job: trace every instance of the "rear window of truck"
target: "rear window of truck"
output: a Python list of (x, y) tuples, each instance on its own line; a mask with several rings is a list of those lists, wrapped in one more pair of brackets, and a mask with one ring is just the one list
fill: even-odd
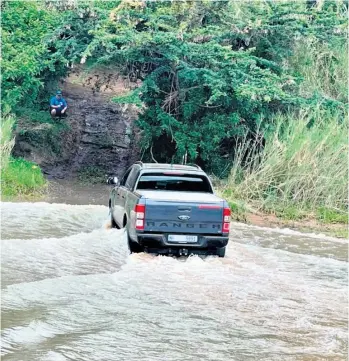
[(141, 175), (138, 181), (136, 189), (139, 190), (157, 190), (168, 191), (191, 192), (198, 192), (213, 193), (213, 191), (207, 177), (198, 175), (175, 174), (157, 173), (148, 173)]

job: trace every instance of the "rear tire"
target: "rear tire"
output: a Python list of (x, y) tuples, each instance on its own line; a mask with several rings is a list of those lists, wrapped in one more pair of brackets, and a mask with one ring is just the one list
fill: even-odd
[(217, 248), (216, 253), (217, 256), (221, 258), (225, 257), (226, 247), (221, 247), (223, 248)]
[(144, 248), (136, 242), (132, 241), (129, 236), (127, 231), (127, 237), (129, 249), (131, 254), (134, 253), (140, 253), (144, 252)]

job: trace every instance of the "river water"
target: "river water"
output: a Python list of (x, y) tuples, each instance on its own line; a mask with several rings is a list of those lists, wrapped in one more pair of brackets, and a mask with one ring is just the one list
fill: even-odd
[(237, 360), (346, 360), (348, 349), (347, 334), (348, 330), (347, 287), (348, 278), (347, 241), (313, 234), (304, 234), (289, 230), (275, 230), (232, 223), (231, 239), (225, 259), (214, 257), (201, 258), (196, 256), (180, 259), (142, 254), (129, 255), (124, 231), (109, 228), (108, 208), (102, 205), (76, 205), (60, 203), (19, 203), (3, 202), (1, 206), (2, 232), (1, 248), (2, 278), (2, 359), (8, 361), (30, 360), (51, 361), (80, 360), (171, 361), (200, 360), (230, 361)]

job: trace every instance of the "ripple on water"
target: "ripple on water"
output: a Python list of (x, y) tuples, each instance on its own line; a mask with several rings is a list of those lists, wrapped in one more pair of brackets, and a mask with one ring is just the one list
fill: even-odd
[[(42, 222), (34, 223), (40, 237), (29, 239), (12, 239), (25, 237), (11, 237), (11, 227), (6, 230), (10, 237), (2, 240), (2, 351), (4, 360), (40, 360), (44, 361), (79, 360), (223, 360), (344, 360), (347, 353), (347, 264), (338, 255), (338, 243), (325, 239), (266, 232), (239, 225), (236, 229), (239, 235), (238, 242), (230, 242), (226, 258), (209, 257), (202, 259), (196, 256), (185, 259), (178, 259), (141, 254), (128, 255), (125, 232), (106, 228), (107, 208), (85, 208), (68, 206), (59, 229), (64, 230), (64, 219), (72, 214), (79, 219), (84, 219), (92, 228), (78, 231), (68, 219), (67, 234), (56, 234), (58, 226), (50, 232), (42, 230)], [(324, 246), (332, 255), (322, 253)], [(33, 210), (32, 214), (40, 215), (41, 210)], [(55, 206), (44, 206), (52, 212)], [(304, 249), (302, 255), (302, 243), (307, 243)]]
[(1, 202), (1, 239), (33, 239), (55, 237), (62, 237), (82, 232), (88, 232), (101, 227), (102, 222), (108, 217), (108, 208), (104, 206), (94, 205), (80, 205), (54, 204), (42, 202), (34, 203), (21, 203)]

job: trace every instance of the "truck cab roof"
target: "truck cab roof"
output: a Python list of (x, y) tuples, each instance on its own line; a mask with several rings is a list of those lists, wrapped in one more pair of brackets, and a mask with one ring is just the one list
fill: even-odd
[(158, 171), (161, 170), (171, 170), (192, 171), (196, 171), (203, 172), (203, 171), (199, 166), (195, 164), (191, 165), (172, 164), (162, 163), (148, 163), (136, 162), (142, 169), (151, 170), (153, 169)]

